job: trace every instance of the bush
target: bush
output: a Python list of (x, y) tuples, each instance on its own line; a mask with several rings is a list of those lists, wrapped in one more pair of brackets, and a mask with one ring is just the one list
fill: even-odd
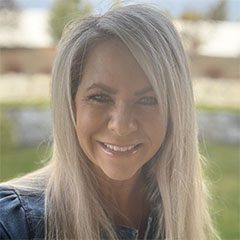
[(5, 151), (11, 148), (15, 147), (16, 143), (14, 133), (14, 129), (12, 124), (6, 117), (2, 112), (0, 115), (0, 148), (1, 152)]

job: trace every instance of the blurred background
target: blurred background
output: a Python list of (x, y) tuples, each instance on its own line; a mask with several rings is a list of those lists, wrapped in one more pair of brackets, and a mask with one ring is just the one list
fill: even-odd
[(49, 104), (49, 84), (52, 65), (56, 50), (56, 46), (61, 36), (63, 26), (70, 20), (77, 17), (82, 17), (92, 13), (103, 13), (112, 6), (125, 5), (135, 3), (150, 3), (157, 4), (173, 21), (181, 36), (188, 55), (191, 68), (198, 116), (200, 149), (202, 154), (207, 160), (205, 174), (209, 182), (209, 186), (212, 197), (211, 212), (222, 239), (231, 240), (240, 239), (240, 113), (240, 0), (193, 0), (117, 1), (93, 0), (89, 1), (73, 0), (0, 0), (0, 151), (0, 182), (17, 177), (41, 167), (48, 160), (51, 153), (51, 120)]

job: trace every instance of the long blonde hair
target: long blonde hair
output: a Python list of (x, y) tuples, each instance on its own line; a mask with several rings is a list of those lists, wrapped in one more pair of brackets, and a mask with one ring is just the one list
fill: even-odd
[(39, 178), (44, 180), (41, 188), (45, 191), (45, 239), (118, 239), (106, 208), (102, 202), (98, 191), (97, 182), (86, 157), (79, 145), (76, 133), (74, 98), (79, 85), (88, 53), (95, 44), (114, 38), (121, 40), (128, 48), (144, 71), (153, 87), (159, 100), (162, 112), (168, 122), (167, 133), (163, 143), (156, 155), (143, 167), (142, 172), (145, 178), (148, 194), (148, 200), (155, 206), (156, 222), (154, 239), (164, 238), (174, 240), (178, 239), (197, 240), (204, 240), (217, 238), (214, 231), (209, 214), (207, 202), (207, 192), (202, 177), (200, 156), (198, 151), (197, 130), (192, 85), (186, 58), (180, 39), (171, 21), (159, 11), (149, 6), (143, 5), (132, 5), (114, 9), (101, 16), (92, 16), (80, 21), (76, 21), (68, 26), (60, 42), (52, 74), (52, 88), (51, 102), (53, 125), (53, 153), (52, 158), (47, 167), (25, 178), (26, 185), (31, 184), (39, 187)]

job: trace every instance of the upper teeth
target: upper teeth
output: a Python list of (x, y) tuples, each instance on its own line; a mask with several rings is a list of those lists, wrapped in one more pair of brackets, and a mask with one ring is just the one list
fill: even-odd
[(134, 148), (136, 145), (132, 145), (125, 147), (121, 147), (117, 146), (104, 143), (105, 146), (112, 150), (117, 151), (122, 151), (120, 152), (128, 151)]

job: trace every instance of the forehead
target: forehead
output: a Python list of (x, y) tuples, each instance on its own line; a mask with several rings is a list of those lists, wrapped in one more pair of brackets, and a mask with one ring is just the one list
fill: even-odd
[(150, 86), (149, 81), (144, 72), (139, 65), (129, 50), (121, 41), (116, 39), (109, 40), (99, 43), (92, 48), (89, 52), (86, 61), (81, 81), (80, 82), (80, 89), (83, 88), (84, 89), (95, 83), (102, 83), (113, 87), (119, 89), (123, 88), (129, 90), (133, 89), (135, 90), (140, 89), (144, 87)]

